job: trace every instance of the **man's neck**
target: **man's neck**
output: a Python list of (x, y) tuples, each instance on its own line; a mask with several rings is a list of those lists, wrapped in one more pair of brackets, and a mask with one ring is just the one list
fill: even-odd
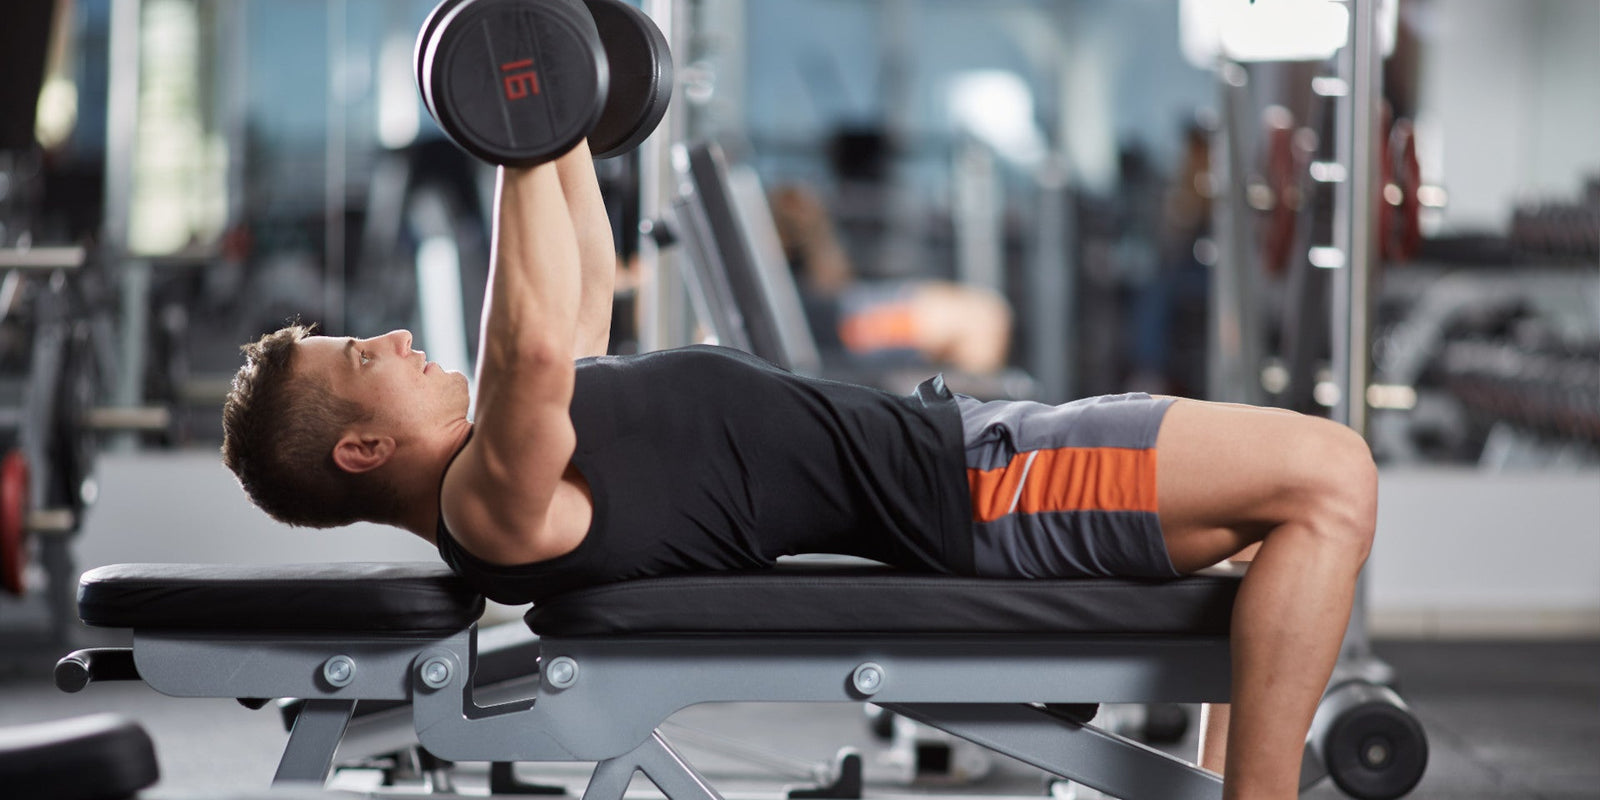
[(424, 449), (418, 456), (418, 462), (424, 466), (407, 471), (412, 479), (396, 483), (395, 489), (400, 493), (403, 511), (399, 526), (430, 543), (436, 544), (436, 531), (442, 513), (440, 502), (443, 480), (448, 468), (471, 434), (473, 424), (461, 419), (458, 424), (451, 427), (448, 433), (421, 445)]

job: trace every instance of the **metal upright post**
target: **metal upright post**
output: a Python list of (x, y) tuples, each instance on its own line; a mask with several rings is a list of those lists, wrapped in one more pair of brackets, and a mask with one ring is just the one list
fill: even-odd
[(1003, 294), (1005, 289), (1003, 280), (1005, 263), (1004, 194), (994, 152), (990, 146), (964, 134), (955, 149), (952, 179), (953, 226), (956, 243), (956, 278), (962, 284), (979, 287)]
[[(675, 252), (662, 250), (650, 236), (642, 239), (639, 253), (643, 278), (638, 294), (640, 350), (651, 351), (686, 344), (690, 337), (690, 324), (684, 280), (679, 265), (680, 256)], [(678, 193), (678, 179), (672, 159), (672, 147), (686, 138), (687, 116), (674, 86), (674, 99), (660, 125), (639, 153), (640, 219), (651, 225), (665, 218)], [(687, 3), (676, 0), (644, 0), (643, 8), (659, 27), (668, 42), (676, 65), (681, 69), (689, 56), (690, 9)]]
[[(149, 284), (150, 263), (129, 257), (131, 211), (140, 114), (142, 0), (112, 0), (109, 25), (104, 211), (100, 257), (102, 268), (121, 296), (118, 366), (113, 385), (113, 405), (136, 406), (141, 402)], [(112, 446), (117, 449), (130, 449), (136, 443), (131, 433), (113, 438)]]
[(133, 165), (138, 123), (141, 0), (113, 0), (110, 12), (109, 27), (105, 183), (105, 205), (103, 218), (102, 255), (108, 265), (117, 265), (127, 252), (133, 177)]
[(1332, 417), (1365, 436), (1367, 424), (1366, 391), (1370, 375), (1371, 276), (1376, 254), (1375, 220), (1379, 174), (1378, 125), (1382, 92), (1381, 56), (1377, 31), (1377, 0), (1350, 0), (1350, 42), (1339, 53), (1339, 75), (1350, 88), (1338, 104), (1336, 152), (1339, 160), (1348, 166), (1348, 179), (1336, 185), (1333, 233), (1335, 249), (1345, 255), (1334, 282), (1332, 317), (1333, 332), (1333, 370), (1339, 393)]
[(1076, 233), (1069, 172), (1063, 156), (1053, 152), (1035, 176), (1035, 231), (1032, 237), (1026, 300), (1033, 323), (1028, 329), (1029, 369), (1038, 388), (1037, 400), (1047, 403), (1067, 402), (1075, 397), (1079, 343), (1074, 335), (1078, 329), (1074, 244)]
[(1251, 404), (1260, 403), (1262, 334), (1257, 289), (1257, 254), (1247, 191), (1246, 158), (1254, 143), (1248, 72), (1240, 64), (1225, 59), (1217, 66), (1222, 110), (1219, 132), (1212, 137), (1213, 235), (1218, 254), (1211, 268), (1210, 322), (1208, 340), (1207, 400)]
[(329, 333), (345, 331), (346, 289), (346, 163), (347, 127), (345, 118), (347, 53), (346, 26), (348, 8), (346, 0), (329, 0), (326, 9), (325, 49), (328, 73), (325, 99), (324, 246), (323, 318)]
[[(1371, 270), (1376, 257), (1375, 219), (1379, 173), (1377, 131), (1382, 88), (1380, 43), (1377, 34), (1377, 0), (1350, 0), (1349, 43), (1339, 52), (1339, 76), (1350, 88), (1337, 104), (1337, 159), (1347, 166), (1347, 179), (1335, 186), (1333, 248), (1345, 256), (1334, 279), (1331, 315), (1333, 374), (1338, 393), (1332, 417), (1365, 437), (1368, 418), (1366, 396), (1370, 367)], [(1366, 622), (1367, 583), (1363, 574), (1358, 583), (1342, 653), (1346, 660), (1365, 660), (1371, 658)]]
[(1079, 303), (1081, 269), (1075, 179), (1072, 171), (1069, 145), (1075, 119), (1072, 89), (1077, 70), (1068, 55), (1071, 42), (1062, 32), (1074, 29), (1082, 9), (1059, 5), (1055, 11), (1050, 58), (1055, 110), (1050, 156), (1035, 180), (1042, 194), (1035, 222), (1039, 229), (1032, 267), (1031, 312), (1034, 316), (1029, 349), (1032, 358), (1028, 366), (1038, 384), (1040, 401), (1055, 403), (1076, 399), (1081, 392), (1080, 368), (1085, 350)]
[(226, 194), (227, 200), (227, 218), (230, 227), (243, 219), (247, 209), (247, 186), (246, 153), (249, 135), (249, 39), (247, 25), (248, 6), (231, 2), (217, 9), (218, 66), (221, 72), (221, 87), (215, 99), (221, 110), (221, 127), (227, 150)]
[[(922, 46), (916, 37), (926, 10), (918, 0), (888, 0), (878, 3), (877, 34), (880, 48), (878, 90), (882, 105), (881, 121), (892, 159), (898, 149), (915, 140), (919, 123), (915, 73)], [(896, 167), (891, 164), (880, 201), (887, 219), (885, 234), (873, 248), (869, 257), (877, 262), (874, 269), (878, 275), (902, 276), (919, 267), (926, 258), (926, 221), (921, 193), (896, 178)]]

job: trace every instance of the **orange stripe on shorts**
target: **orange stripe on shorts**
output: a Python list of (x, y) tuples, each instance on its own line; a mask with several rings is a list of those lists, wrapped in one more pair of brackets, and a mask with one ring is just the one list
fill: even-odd
[(1006, 466), (988, 470), (967, 469), (975, 522), (989, 522), (1011, 513), (1025, 514), (1070, 511), (1157, 511), (1155, 449), (1101, 448), (1073, 448), (1069, 447), (1022, 452), (1015, 455)]
[(863, 352), (875, 350), (912, 348), (915, 344), (917, 331), (915, 317), (909, 304), (902, 303), (874, 308), (848, 316), (839, 327), (840, 339), (850, 351)]

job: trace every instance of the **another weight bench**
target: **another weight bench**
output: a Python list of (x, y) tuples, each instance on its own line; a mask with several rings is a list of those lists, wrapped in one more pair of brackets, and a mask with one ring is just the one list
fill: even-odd
[(96, 680), (138, 677), (166, 695), (304, 699), (273, 783), (325, 782), (358, 700), (408, 701), (417, 739), (436, 757), (461, 761), (599, 761), (584, 800), (620, 800), (635, 770), (644, 772), (671, 800), (712, 800), (717, 792), (656, 730), (671, 714), (692, 704), (735, 701), (808, 702), (865, 700), (1085, 785), (1124, 798), (1219, 798), (1220, 780), (1181, 761), (1081, 722), (1083, 715), (1035, 704), (1226, 701), (1229, 686), (1228, 621), (1240, 574), (1222, 572), (1169, 581), (1003, 581), (917, 575), (872, 568), (798, 568), (640, 580), (577, 591), (539, 603), (526, 617), (539, 639), (533, 696), (488, 705), (471, 691), (482, 599), (440, 564), (337, 564), (300, 566), (120, 565), (91, 570), (80, 582), (80, 616), (90, 625), (133, 628), (133, 648), (98, 648), (70, 654), (57, 667), (57, 685), (73, 692)]
[[(45, 722), (0, 727), (0, 787), (8, 800), (120, 800), (133, 797), (159, 780), (159, 767), (151, 738), (140, 724), (116, 714), (104, 713)], [(224, 797), (212, 795), (214, 800), (330, 800), (358, 797), (344, 793), (334, 794), (321, 791), (257, 791), (230, 792)]]
[(71, 800), (129, 797), (158, 780), (159, 771), (152, 741), (144, 729), (132, 721), (114, 714), (99, 714), (68, 719), (0, 728), (0, 784), (8, 797)]

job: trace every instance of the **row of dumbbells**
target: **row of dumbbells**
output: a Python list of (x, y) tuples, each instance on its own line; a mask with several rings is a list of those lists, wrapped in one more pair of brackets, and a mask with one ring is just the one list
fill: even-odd
[(1593, 204), (1547, 203), (1519, 206), (1514, 210), (1509, 233), (1510, 242), (1514, 250), (1525, 255), (1559, 259), (1584, 259), (1592, 263), (1600, 254), (1600, 200)]
[(1468, 340), (1449, 343), (1443, 350), (1440, 366), (1444, 385), (1469, 409), (1488, 419), (1506, 421), (1526, 430), (1560, 438), (1600, 443), (1600, 346), (1529, 349), (1513, 342)]

